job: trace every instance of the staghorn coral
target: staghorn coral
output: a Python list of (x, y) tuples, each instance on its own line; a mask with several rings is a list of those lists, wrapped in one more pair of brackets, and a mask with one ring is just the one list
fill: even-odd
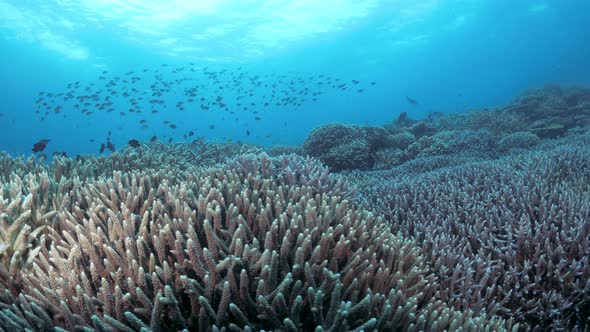
[(408, 132), (405, 131), (391, 136), (391, 147), (396, 148), (398, 148), (402, 150), (406, 149), (409, 145), (416, 141), (416, 137), (412, 134)]
[(27, 158), (21, 156), (17, 158), (12, 158), (10, 155), (3, 151), (0, 151), (0, 181), (4, 183), (10, 181), (13, 176), (24, 177), (31, 174), (38, 174), (43, 172), (46, 170), (46, 166), (44, 163), (37, 160), (32, 155)]
[(268, 154), (272, 156), (279, 156), (285, 154), (295, 154), (303, 156), (305, 155), (302, 147), (300, 146), (287, 146), (279, 145), (277, 146), (273, 146), (268, 150)]
[(308, 157), (304, 157), (294, 154), (270, 158), (268, 155), (264, 154), (257, 155), (253, 154), (244, 154), (227, 160), (224, 166), (235, 171), (241, 176), (246, 177), (252, 174), (261, 174), (266, 177), (272, 177), (277, 184), (283, 186), (308, 186), (314, 188), (314, 193), (324, 194), (337, 195), (352, 202), (357, 202), (357, 193), (354, 187), (348, 185), (340, 175), (330, 173), (327, 167), (318, 160)]
[(469, 311), (461, 312), (436, 299), (431, 275), (412, 241), (390, 233), (386, 223), (342, 198), (345, 188), (329, 178), (324, 168), (308, 160), (287, 158), (272, 160), (264, 156), (236, 158), (224, 167), (205, 169), (192, 168), (172, 175), (169, 170), (116, 172), (110, 177), (74, 183), (64, 199), (75, 204), (64, 204), (57, 212), (58, 223), (41, 236), (31, 265), (23, 267), (21, 288), (18, 295), (0, 294), (0, 325), (18, 330), (86, 329), (135, 331), (232, 329), (236, 331), (265, 329), (300, 330), (452, 330), (460, 328), (470, 331), (480, 330), (485, 326), (499, 331), (511, 325), (496, 317), (478, 316)]
[(376, 170), (381, 170), (390, 169), (393, 167), (398, 166), (404, 163), (405, 159), (408, 158), (407, 153), (404, 153), (404, 151), (398, 148), (391, 149), (385, 149), (377, 151), (375, 155), (375, 164), (372, 168)]
[(162, 170), (187, 169), (197, 166), (210, 166), (220, 163), (234, 156), (249, 153), (261, 153), (261, 149), (252, 145), (237, 143), (210, 143), (201, 138), (186, 143), (164, 144), (160, 142), (152, 142), (145, 144), (141, 144), (139, 148), (126, 147), (116, 152), (106, 156), (84, 155), (79, 155), (74, 158), (69, 158), (59, 155), (54, 156), (52, 162), (46, 162), (43, 158), (37, 159), (32, 156), (28, 158), (21, 157), (13, 158), (4, 152), (0, 152), (0, 180), (7, 183), (14, 176), (24, 177), (33, 174), (47, 173), (53, 181), (59, 182), (63, 178), (67, 181), (74, 179), (85, 180), (111, 176), (114, 171), (124, 172), (136, 170)]
[(62, 203), (61, 198), (65, 188), (63, 183), (52, 183), (45, 172), (27, 174), (23, 177), (13, 173), (9, 182), (0, 182), (0, 288), (14, 290), (20, 283), (20, 270), (30, 263), (36, 252), (32, 248), (38, 243), (39, 238), (54, 221), (57, 207)]
[(486, 130), (495, 136), (500, 136), (512, 133), (526, 130), (528, 126), (527, 121), (522, 115), (502, 109), (497, 109), (489, 110), (485, 109), (483, 110), (474, 110), (466, 114), (465, 117), (467, 129), (475, 131)]
[(515, 132), (504, 137), (498, 141), (498, 150), (505, 152), (514, 149), (529, 149), (539, 144), (540, 140), (538, 136), (533, 133), (529, 132)]
[(391, 135), (383, 127), (364, 127), (334, 123), (321, 126), (313, 130), (305, 141), (303, 146), (305, 153), (320, 160), (329, 166), (332, 171), (337, 172), (344, 170), (359, 169), (370, 169), (375, 164), (375, 152), (381, 149), (386, 149), (393, 146), (394, 142)]
[(424, 136), (419, 139), (413, 143), (408, 146), (407, 151), (408, 159), (413, 159), (417, 157), (430, 156), (442, 155), (448, 152), (448, 142), (435, 136)]
[(536, 151), (502, 159), (460, 164), (448, 163), (447, 158), (431, 162), (443, 167), (428, 167), (423, 174), (416, 174), (416, 169), (406, 165), (389, 171), (366, 174), (350, 173), (347, 178), (356, 183), (367, 205), (386, 215), (392, 223), (392, 231), (414, 238), (420, 244), (424, 256), (436, 275), (442, 300), (457, 309), (470, 309), (480, 314), (497, 315), (520, 322), (533, 329), (582, 331), (589, 328), (590, 306), (590, 208), (590, 153), (581, 137), (567, 143), (551, 144)]
[(483, 129), (478, 131), (467, 130), (456, 132), (448, 143), (447, 150), (448, 154), (470, 154), (476, 156), (491, 158), (497, 156), (496, 145), (493, 135), (488, 131)]

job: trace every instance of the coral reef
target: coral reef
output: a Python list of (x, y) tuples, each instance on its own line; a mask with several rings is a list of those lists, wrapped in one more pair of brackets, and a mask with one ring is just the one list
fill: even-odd
[(526, 132), (516, 132), (508, 135), (499, 140), (497, 144), (498, 150), (503, 152), (512, 150), (513, 149), (528, 149), (534, 147), (540, 143), (540, 138), (534, 133), (524, 131)]
[(403, 112), (395, 121), (382, 127), (330, 124), (314, 129), (302, 147), (275, 147), (265, 154), (260, 147), (238, 143), (210, 143), (200, 139), (181, 144), (141, 143), (106, 156), (54, 156), (51, 161), (0, 154), (0, 330), (199, 331), (307, 330), (398, 331), (526, 331), (549, 330), (586, 331), (590, 327), (590, 89), (549, 86), (524, 92), (507, 107), (459, 114), (434, 114), (416, 121)]
[[(412, 119), (404, 111), (398, 118), (383, 126), (394, 137), (411, 135), (417, 139), (406, 147), (398, 146), (399, 150), (376, 150), (377, 161), (372, 169), (382, 169), (427, 156), (465, 154), (479, 154), (487, 158), (496, 157), (510, 153), (514, 149), (529, 149), (545, 140), (590, 132), (590, 89), (579, 87), (562, 87), (558, 85), (547, 85), (541, 88), (531, 89), (523, 92), (509, 105), (495, 109), (480, 109), (461, 114), (446, 114), (438, 112), (429, 114), (425, 119), (420, 121)], [(455, 133), (448, 139), (441, 137), (441, 133)]]
[(577, 127), (581, 127), (587, 130), (590, 125), (590, 89), (579, 87), (570, 87), (564, 88), (558, 85), (550, 84), (541, 88), (528, 90), (519, 95), (513, 103), (504, 109), (507, 111), (520, 115), (528, 125), (528, 129), (542, 138), (550, 138), (562, 136), (571, 130)]
[[(347, 179), (357, 184), (366, 205), (383, 214), (392, 226), (392, 232), (416, 239), (422, 249), (422, 253), (437, 276), (439, 291), (447, 304), (457, 309), (470, 309), (477, 313), (511, 318), (531, 329), (581, 331), (589, 328), (590, 306), (590, 196), (590, 152), (587, 148), (590, 140), (589, 136), (539, 147), (538, 150), (494, 160), (471, 162), (452, 160), (445, 156), (417, 160), (387, 171), (347, 173)], [(433, 165), (418, 172), (414, 166), (420, 165)]]
[(343, 170), (358, 169), (370, 169), (375, 163), (375, 153), (377, 150), (392, 147), (394, 143), (391, 136), (383, 127), (365, 127), (341, 124), (335, 124), (328, 124), (314, 129), (306, 139), (303, 146), (305, 153), (320, 160), (328, 165), (332, 171), (338, 172)]
[(305, 154), (303, 148), (300, 146), (285, 146), (280, 145), (276, 146), (273, 146), (268, 149), (267, 153), (272, 156), (276, 156), (294, 154), (304, 156)]
[[(452, 308), (437, 297), (434, 277), (413, 240), (391, 233), (389, 223), (355, 204), (353, 191), (337, 176), (332, 175), (318, 161), (293, 155), (276, 158), (252, 154), (238, 156), (219, 166), (203, 168), (116, 171), (107, 176), (55, 180), (50, 174), (69, 162), (59, 158), (54, 164), (22, 166), (44, 169), (28, 178), (30, 184), (40, 181), (40, 186), (19, 186), (17, 181), (2, 184), (2, 215), (11, 232), (2, 227), (3, 235), (20, 238), (12, 252), (2, 251), (2, 266), (21, 256), (13, 271), (3, 271), (0, 299), (0, 326), (17, 330), (118, 330), (123, 331), (206, 330), (367, 330), (456, 330), (478, 331), (486, 327), (496, 330), (517, 329), (518, 325), (492, 315), (475, 315), (472, 311)], [(42, 225), (43, 230), (29, 232), (28, 224)], [(82, 168), (89, 168), (96, 160), (86, 159)]]

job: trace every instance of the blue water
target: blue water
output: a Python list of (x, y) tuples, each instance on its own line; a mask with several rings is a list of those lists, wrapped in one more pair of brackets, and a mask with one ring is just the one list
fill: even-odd
[[(328, 122), (341, 122), (377, 125), (389, 122), (404, 110), (417, 119), (433, 111), (450, 113), (505, 105), (524, 89), (541, 86), (547, 83), (590, 85), (590, 44), (586, 41), (590, 27), (590, 2), (586, 0), (550, 1), (434, 1), (395, 0), (291, 1), (167, 1), (118, 1), (114, 0), (76, 1), (0, 1), (0, 85), (0, 149), (15, 155), (30, 154), (33, 143), (45, 138), (50, 139), (46, 152), (64, 151), (71, 155), (96, 152), (111, 130), (113, 143), (120, 147), (131, 139), (147, 140), (153, 135), (182, 141), (189, 130), (210, 140), (240, 140), (265, 146), (302, 144), (312, 128)], [(66, 91), (66, 85), (79, 80), (82, 87), (93, 83), (97, 90), (107, 82), (98, 78), (104, 70), (123, 78), (128, 71), (135, 71), (142, 79), (140, 89), (147, 92), (154, 75), (141, 75), (141, 69), (160, 70), (164, 79), (189, 78), (208, 84), (201, 73), (205, 67), (212, 71), (236, 72), (240, 66), (249, 76), (284, 75), (295, 78), (307, 78), (325, 75), (347, 81), (358, 80), (364, 91), (326, 89), (316, 102), (306, 102), (298, 107), (273, 107), (259, 114), (262, 120), (255, 120), (252, 112), (235, 109), (234, 115), (218, 110), (201, 111), (196, 104), (180, 112), (174, 105), (185, 98), (181, 85), (162, 97), (166, 106), (154, 117), (146, 104), (141, 115), (119, 116), (119, 111), (127, 111), (129, 106), (121, 102), (111, 114), (98, 111), (89, 116), (81, 114), (70, 102), (63, 102), (61, 114), (50, 114), (43, 122), (35, 111), (39, 91), (60, 93)], [(259, 88), (251, 99), (260, 107), (269, 91)], [(195, 68), (194, 72), (174, 76), (168, 72), (178, 67)], [(227, 99), (234, 96), (229, 88), (220, 93), (205, 95), (209, 99), (221, 94)], [(176, 130), (161, 124), (164, 119), (178, 125)], [(138, 119), (147, 119), (149, 127), (142, 130)], [(408, 104), (406, 96), (416, 99), (419, 105)]]

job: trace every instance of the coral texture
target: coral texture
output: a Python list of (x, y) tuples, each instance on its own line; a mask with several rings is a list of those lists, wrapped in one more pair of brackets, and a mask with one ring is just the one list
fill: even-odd
[(375, 152), (380, 149), (385, 149), (393, 146), (394, 142), (392, 137), (383, 127), (363, 127), (336, 123), (322, 126), (314, 129), (307, 138), (303, 145), (305, 153), (311, 156), (319, 159), (330, 167), (331, 171), (338, 172), (343, 170), (360, 169), (364, 170), (369, 169), (375, 164)]
[[(255, 330), (381, 330), (436, 331), (460, 329), (479, 332), (484, 326), (499, 330), (519, 327), (499, 318), (451, 308), (438, 299), (434, 278), (413, 240), (391, 233), (389, 224), (345, 198), (355, 196), (346, 185), (315, 160), (290, 155), (271, 159), (266, 155), (243, 155), (217, 167), (151, 171), (131, 170), (95, 178), (54, 181), (47, 173), (61, 168), (53, 166), (29, 178), (29, 184), (41, 179), (41, 187), (18, 200), (33, 187), (16, 185), (19, 181), (3, 184), (2, 214), (22, 244), (2, 258), (3, 263), (12, 261), (16, 251), (21, 259), (14, 267), (19, 273), (6, 272), (1, 284), (0, 326), (18, 330), (86, 329), (127, 331), (218, 330), (250, 331)], [(25, 227), (33, 222), (43, 224), (43, 231), (31, 232)], [(35, 210), (52, 210), (38, 217), (30, 218)]]
[(538, 150), (501, 159), (456, 164), (447, 157), (434, 157), (421, 174), (409, 164), (387, 171), (364, 173), (356, 172), (346, 175), (356, 184), (366, 204), (385, 216), (392, 223), (392, 232), (416, 239), (426, 260), (437, 277), (439, 290), (446, 303), (457, 309), (470, 309), (480, 314), (497, 315), (514, 320), (533, 329), (573, 330), (582, 331), (590, 327), (590, 230), (590, 151), (587, 147), (588, 139), (577, 138), (577, 143), (551, 144)]

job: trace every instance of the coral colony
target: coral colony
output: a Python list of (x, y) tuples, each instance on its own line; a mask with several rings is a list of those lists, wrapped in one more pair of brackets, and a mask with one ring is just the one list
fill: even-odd
[[(590, 89), (548, 86), (524, 92), (508, 106), (459, 114), (432, 114), (420, 121), (405, 112), (383, 126), (362, 126), (334, 123), (315, 128), (302, 146), (262, 147), (239, 143), (211, 143), (199, 137), (184, 143), (168, 144), (154, 136), (148, 142), (127, 137), (118, 151), (110, 135), (102, 148), (114, 151), (107, 156), (55, 154), (50, 162), (41, 155), (50, 139), (40, 137), (33, 147), (38, 156), (14, 158), (4, 153), (0, 155), (0, 322), (3, 331), (510, 331), (584, 331), (590, 329)], [(406, 97), (410, 107), (419, 106), (417, 99)], [(203, 106), (221, 102), (208, 100)]]

